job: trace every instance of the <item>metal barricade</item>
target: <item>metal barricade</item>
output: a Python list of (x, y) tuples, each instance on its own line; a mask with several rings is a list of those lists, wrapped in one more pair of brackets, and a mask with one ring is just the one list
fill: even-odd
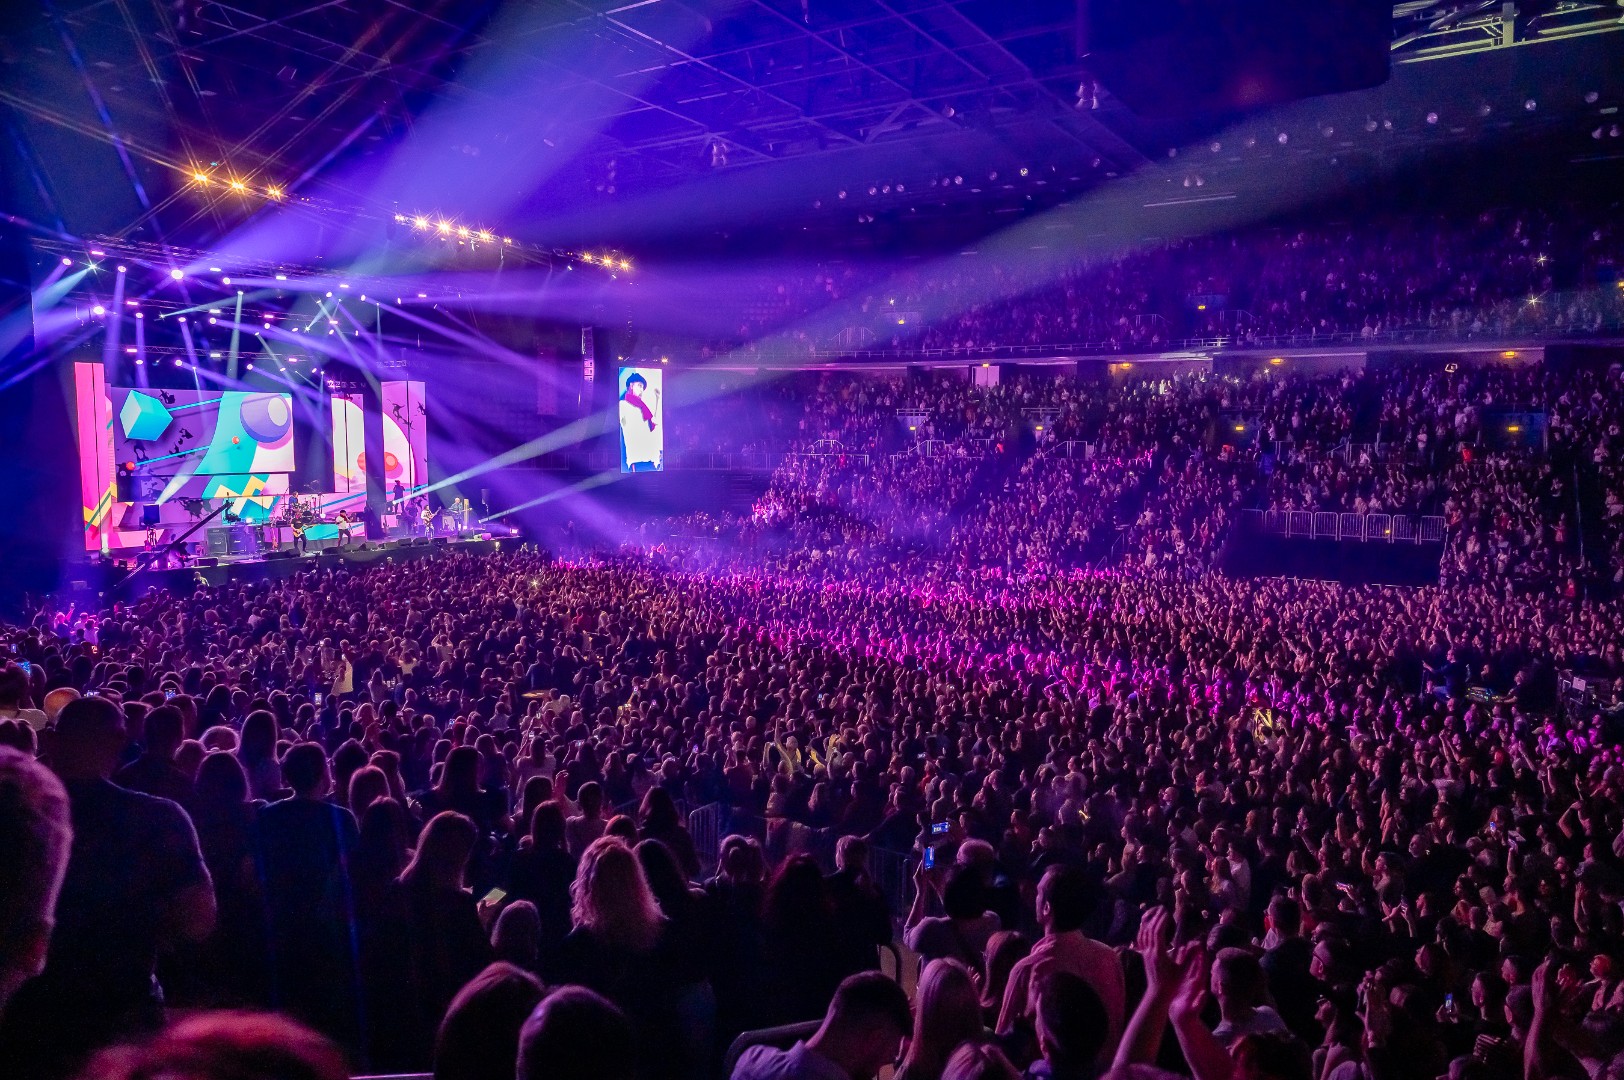
[(1313, 514), (1307, 511), (1288, 511), (1286, 534), (1289, 537), (1307, 537), (1312, 535)]
[(1313, 536), (1317, 539), (1335, 539), (1339, 538), (1338, 520), (1339, 514), (1332, 512), (1316, 512), (1313, 517)]
[(894, 919), (900, 922), (912, 905), (912, 870), (913, 858), (910, 854), (875, 848), (870, 850), (868, 863), (870, 875), (876, 886), (886, 898)]
[(718, 856), (724, 821), (727, 808), (723, 803), (714, 802), (691, 811), (688, 816), (688, 828), (701, 862), (713, 867)]
[(1416, 523), (1414, 518), (1408, 515), (1395, 515), (1392, 519), (1392, 534), (1391, 539), (1396, 542), (1401, 541), (1411, 542), (1415, 541)]
[(1266, 532), (1284, 535), (1287, 531), (1287, 514), (1283, 511), (1268, 510), (1264, 513), (1263, 528)]
[(1419, 539), (1424, 542), (1440, 542), (1444, 540), (1446, 533), (1446, 523), (1444, 517), (1436, 515), (1428, 515), (1420, 518)]
[(1364, 515), (1349, 512), (1340, 514), (1339, 535), (1344, 540), (1364, 540)]
[(1385, 514), (1369, 514), (1366, 519), (1365, 539), (1375, 541), (1392, 539), (1391, 515)]

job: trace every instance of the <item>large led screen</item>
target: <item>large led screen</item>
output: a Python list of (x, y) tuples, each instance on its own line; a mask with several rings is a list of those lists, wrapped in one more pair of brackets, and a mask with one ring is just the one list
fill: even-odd
[(663, 391), (663, 372), (660, 368), (637, 367), (621, 367), (618, 372), (618, 420), (620, 432), (621, 472), (657, 472), (663, 470), (664, 418), (662, 405)]

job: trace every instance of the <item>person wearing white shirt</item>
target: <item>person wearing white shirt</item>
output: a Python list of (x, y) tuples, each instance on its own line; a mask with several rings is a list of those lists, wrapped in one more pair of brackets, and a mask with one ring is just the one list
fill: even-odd
[(894, 1062), (903, 1040), (912, 1031), (911, 1012), (907, 995), (898, 983), (874, 970), (851, 975), (840, 984), (816, 1033), (785, 1050), (763, 1045), (751, 1046), (740, 1055), (730, 1080), (869, 1080)]
[(632, 472), (659, 471), (663, 464), (663, 434), (658, 399), (644, 399), (648, 386), (645, 376), (634, 372), (627, 378), (625, 391), (620, 399), (618, 410), (627, 469)]

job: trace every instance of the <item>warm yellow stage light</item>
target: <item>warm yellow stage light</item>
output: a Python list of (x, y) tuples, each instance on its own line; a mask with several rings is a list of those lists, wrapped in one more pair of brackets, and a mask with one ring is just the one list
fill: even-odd
[(233, 191), (242, 192), (246, 191), (246, 185), (241, 179), (234, 179), (230, 181), (230, 186)]
[(437, 225), (437, 229), (439, 233), (449, 235), (452, 227), (449, 222), (441, 220)]
[(192, 175), (192, 179), (199, 184), (206, 184), (208, 181), (208, 177), (205, 173), (199, 172), (194, 172)]
[(414, 228), (420, 230), (428, 228), (428, 223), (427, 219), (421, 216), (415, 216), (412, 223)]

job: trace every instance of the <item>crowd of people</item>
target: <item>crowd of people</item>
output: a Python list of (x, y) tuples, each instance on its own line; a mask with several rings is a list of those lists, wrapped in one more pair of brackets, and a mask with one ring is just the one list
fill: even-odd
[[(1038, 373), (988, 388), (942, 378), (813, 377), (778, 390), (788, 453), (753, 514), (715, 518), (704, 545), (685, 536), (563, 559), (534, 547), (302, 570), (283, 579), (142, 592), (87, 608), (45, 599), (0, 640), (0, 1072), (33, 1078), (338, 1076), (363, 1071), (432, 1071), (437, 1078), (844, 1078), (1096, 1080), (1613, 1080), (1624, 1068), (1623, 599), (1604, 585), (1620, 535), (1618, 372), (1510, 366), (1081, 380)], [(1242, 508), (1361, 508), (1445, 516), (1452, 544), (1439, 585), (1416, 589), (1219, 573), (1213, 557)], [(1505, 408), (1544, 425), (1539, 444), (1504, 437)], [(1598, 588), (1544, 587), (1586, 558)], [(1600, 507), (1582, 540), (1566, 513)]]
[(1487, 581), (1522, 590), (1557, 588), (1605, 593), (1624, 585), (1619, 530), (1624, 504), (1607, 496), (1621, 460), (1619, 423), (1610, 404), (1620, 391), (1620, 371), (1589, 368), (1554, 370), (1515, 354), (1494, 365), (1415, 363), (1330, 371), (1294, 369), (1294, 360), (1228, 376), (1201, 369), (1161, 378), (1149, 364), (1080, 378), (1070, 366), (1030, 369), (1001, 384), (979, 386), (952, 370), (894, 378), (870, 374), (796, 376), (755, 389), (796, 419), (763, 436), (778, 452), (769, 488), (748, 514), (703, 513), (674, 531), (702, 533), (709, 542), (697, 551), (727, 558), (738, 548), (777, 557), (782, 568), (843, 567), (926, 552), (960, 569), (1059, 570), (1133, 562), (1202, 568), (1214, 565), (1242, 510), (1435, 517), (1448, 537), (1442, 567), (1450, 579)]
[(1015, 265), (990, 256), (951, 256), (920, 266), (833, 264), (798, 273), (775, 268), (758, 289), (743, 287), (718, 309), (737, 323), (701, 341), (673, 338), (666, 351), (688, 343), (708, 356), (778, 352), (798, 355), (868, 349), (970, 353), (1029, 346), (1084, 346), (1107, 352), (1152, 352), (1184, 339), (1220, 337), (1234, 343), (1372, 340), (1399, 335), (1448, 337), (1582, 336), (1617, 330), (1624, 321), (1624, 255), (1614, 207), (1503, 207), (1476, 213), (1362, 215), (1357, 222), (1319, 219), (1268, 224), (1202, 237), (1157, 240), (1109, 257), (1084, 260), (1025, 259)]

